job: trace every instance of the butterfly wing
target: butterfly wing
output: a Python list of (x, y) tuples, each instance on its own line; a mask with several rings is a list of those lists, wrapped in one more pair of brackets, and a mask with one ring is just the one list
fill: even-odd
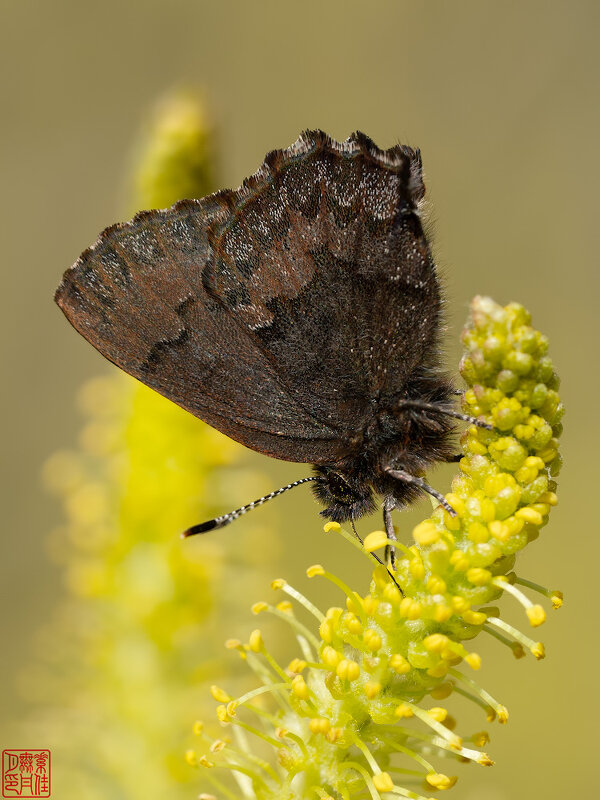
[(321, 132), (305, 133), (291, 148), (269, 154), (260, 170), (236, 192), (221, 192), (199, 201), (184, 201), (165, 211), (142, 212), (129, 223), (108, 228), (65, 275), (55, 298), (73, 326), (109, 360), (232, 438), (260, 452), (291, 461), (331, 463), (355, 446), (356, 432), (365, 427), (374, 393), (395, 393), (419, 355), (415, 342), (431, 340), (433, 319), (414, 335), (424, 308), (439, 304), (437, 282), (415, 209), (423, 193), (418, 153), (402, 146), (384, 152), (359, 133), (339, 145)]

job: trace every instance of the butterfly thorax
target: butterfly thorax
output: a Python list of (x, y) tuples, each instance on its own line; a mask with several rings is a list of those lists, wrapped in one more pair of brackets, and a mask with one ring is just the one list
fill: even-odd
[[(356, 519), (376, 509), (375, 495), (393, 499), (397, 508), (408, 505), (422, 493), (418, 486), (390, 475), (390, 470), (400, 471), (419, 478), (436, 462), (449, 460), (454, 450), (452, 444), (453, 420), (442, 413), (402, 406), (403, 402), (411, 399), (405, 392), (400, 398), (379, 402), (363, 431), (357, 434), (350, 445), (351, 452), (335, 464), (314, 466), (316, 475), (324, 480), (313, 483), (314, 495), (327, 506), (320, 514), (335, 521)], [(429, 380), (429, 390), (419, 395), (419, 401), (444, 408), (452, 405), (452, 388), (449, 382), (441, 378), (436, 381)]]

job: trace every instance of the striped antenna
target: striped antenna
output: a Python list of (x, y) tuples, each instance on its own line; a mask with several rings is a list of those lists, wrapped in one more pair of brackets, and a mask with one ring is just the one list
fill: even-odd
[(202, 534), (215, 529), (221, 528), (229, 524), (239, 517), (259, 506), (289, 490), (302, 484), (321, 479), (317, 477), (308, 477), (293, 482), (227, 514), (223, 515), (193, 526), (188, 529), (181, 534), (182, 538), (186, 538), (193, 535)]

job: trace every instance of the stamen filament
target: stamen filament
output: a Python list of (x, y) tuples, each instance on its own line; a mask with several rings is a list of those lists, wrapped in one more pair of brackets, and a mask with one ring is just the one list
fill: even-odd
[(534, 603), (522, 592), (509, 582), (498, 578), (493, 578), (490, 583), (514, 596), (520, 604), (526, 609), (533, 607)]
[(456, 748), (461, 746), (461, 742), (460, 737), (450, 731), (440, 723), (435, 720), (423, 709), (414, 703), (406, 702), (406, 704), (412, 711), (415, 716), (438, 733), (439, 736), (443, 738), (456, 749)]
[[(537, 643), (518, 629), (498, 617), (488, 617), (482, 629), (486, 630), (488, 625), (494, 626), (513, 636), (516, 641), (523, 645), (529, 652)], [(500, 635), (490, 630), (487, 632), (498, 637)]]
[(240, 728), (272, 745), (273, 747), (280, 748), (284, 746), (282, 742), (274, 738), (269, 736), (253, 726), (235, 717), (231, 719), (230, 724), (234, 725), (239, 728)]
[(373, 800), (381, 800), (381, 797), (374, 784), (371, 776), (365, 768), (364, 766), (354, 761), (345, 761), (340, 764), (340, 767), (345, 770), (351, 769), (357, 771), (363, 779), (370, 793)]
[[(431, 763), (412, 749), (398, 743), (387, 737), (382, 737), (382, 741), (387, 743), (393, 747), (395, 752), (403, 753), (418, 763), (429, 772), (433, 772), (436, 770)], [(414, 774), (423, 775), (420, 771)]]
[[(476, 683), (476, 682), (459, 671), (452, 668), (448, 672), (458, 680), (463, 682), (470, 686), (477, 695), (493, 709), (500, 718), (505, 707), (497, 701), (485, 690)], [(455, 687), (455, 691), (457, 691), (459, 687)]]
[[(242, 751), (235, 748), (230, 745), (226, 745), (223, 750), (239, 758), (244, 759), (255, 765), (264, 771), (278, 784), (282, 783), (281, 776), (277, 775), (269, 763), (261, 759), (254, 755), (249, 751)], [(270, 741), (264, 737), (260, 736), (266, 740), (264, 741)], [(281, 742), (277, 744), (281, 747)]]
[[(343, 581), (335, 575), (325, 570), (323, 570), (320, 574), (343, 591), (353, 604), (356, 604), (356, 593)], [(365, 624), (367, 618), (362, 603), (356, 606), (362, 623)]]
[(284, 683), (264, 685), (250, 691), (235, 700), (235, 701), (238, 706), (247, 705), (249, 701), (258, 696), (267, 693), (272, 693), (280, 689), (287, 689), (289, 685), (287, 682)]
[(260, 784), (266, 792), (270, 790), (264, 779), (253, 770), (236, 763), (229, 763), (225, 761), (215, 762), (215, 768), (221, 768), (229, 770), (235, 774), (237, 772), (248, 776), (251, 780)]
[(454, 691), (477, 705), (483, 709), (486, 713), (490, 710), (490, 705), (478, 696), (472, 693), (460, 686), (455, 686)]
[[(203, 774), (203, 778), (208, 780), (214, 788), (229, 800), (240, 800), (238, 795), (233, 793), (221, 780), (214, 775), (212, 769), (206, 769)], [(252, 795), (248, 794), (242, 786), (238, 782), (238, 785), (245, 796), (246, 800), (252, 800)], [(234, 776), (235, 778), (235, 771)]]
[(325, 618), (325, 615), (299, 591), (286, 582), (286, 583), (281, 586), (281, 590), (297, 601), (299, 603), (316, 618), (320, 624)]
[(295, 617), (290, 614), (270, 605), (265, 611), (274, 615), (285, 621), (299, 633), (309, 640), (317, 652), (320, 647), (320, 643), (316, 636), (301, 622)]
[(309, 753), (307, 748), (304, 742), (301, 737), (287, 730), (284, 737), (294, 742), (300, 749), (302, 753), (305, 758), (309, 758)]

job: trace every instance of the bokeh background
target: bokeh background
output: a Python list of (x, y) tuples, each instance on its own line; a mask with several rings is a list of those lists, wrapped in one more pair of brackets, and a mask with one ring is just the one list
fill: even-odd
[[(339, 139), (360, 128), (384, 148), (400, 141), (422, 148), (436, 253), (447, 291), (447, 354), (449, 370), (458, 362), (458, 335), (473, 294), (488, 293), (501, 303), (516, 299), (532, 311), (535, 325), (549, 335), (567, 409), (559, 506), (543, 536), (522, 555), (521, 574), (565, 591), (566, 607), (541, 630), (549, 655), (542, 663), (518, 662), (490, 647), (479, 680), (510, 707), (509, 726), (492, 729), (493, 770), (465, 767), (453, 794), (465, 800), (492, 800), (539, 795), (549, 799), (589, 795), (595, 775), (598, 655), (596, 605), (598, 542), (595, 505), (598, 375), (597, 359), (599, 62), (597, 39), (600, 11), (594, 0), (518, 2), (372, 0), (277, 1), (141, 0), (86, 2), (2, 0), (0, 34), (0, 158), (3, 246), (2, 536), (1, 747), (65, 748), (72, 722), (71, 759), (79, 759), (77, 731), (106, 723), (93, 718), (94, 670), (88, 671), (87, 700), (76, 722), (60, 709), (82, 691), (76, 680), (81, 654), (72, 630), (87, 623), (64, 616), (66, 596), (73, 614), (73, 575), (55, 538), (66, 517), (60, 502), (43, 488), (42, 467), (55, 452), (80, 448), (80, 387), (95, 376), (113, 376), (113, 370), (70, 328), (51, 300), (61, 273), (106, 225), (133, 211), (132, 174), (145, 127), (157, 100), (181, 86), (198, 88), (215, 130), (214, 179), (218, 186), (236, 186), (258, 166), (266, 150), (289, 145), (305, 127), (320, 127)], [(191, 621), (183, 640), (242, 634), (255, 625), (244, 609), (259, 597), (268, 578), (284, 575), (303, 588), (305, 566), (320, 560), (351, 579), (355, 565), (347, 549), (324, 535), (310, 493), (300, 490), (224, 532), (219, 545), (168, 545), (174, 560), (195, 565), (186, 578), (218, 567), (223, 597), (213, 595), (196, 628)], [(241, 449), (232, 454), (215, 438), (211, 468), (205, 483), (185, 508), (189, 524), (217, 499), (224, 511), (306, 473), (302, 466), (275, 463)], [(148, 752), (122, 740), (130, 765), (129, 779), (103, 773), (98, 729), (88, 731), (82, 763), (89, 797), (131, 798), (155, 796), (140, 793)], [(198, 709), (155, 704), (170, 729), (188, 731), (203, 701), (197, 693)], [(173, 766), (174, 797), (194, 797), (203, 788), (198, 777), (182, 778)], [(53, 790), (60, 799), (84, 796), (72, 773), (65, 772)], [(42, 666), (56, 649), (72, 665), (73, 685), (62, 661), (56, 685)], [(169, 443), (152, 454), (154, 488), (160, 493)], [(182, 424), (195, 447), (205, 434), (193, 420)], [(125, 664), (145, 663), (140, 647), (121, 654)], [(160, 521), (160, 536), (177, 538), (166, 514)], [(111, 611), (116, 620), (133, 615), (125, 600)], [(451, 472), (439, 468), (432, 481), (445, 489)], [(199, 664), (184, 679), (201, 681), (203, 664)], [(97, 689), (111, 693), (97, 664)], [(184, 516), (180, 507), (172, 516), (175, 530)], [(258, 552), (265, 558), (245, 561), (243, 552)], [(148, 697), (157, 694), (152, 679), (146, 676)], [(82, 402), (90, 415), (89, 386)], [(412, 517), (398, 521), (409, 533)], [(239, 604), (239, 616), (232, 611), (232, 593)], [(151, 400), (138, 413), (153, 413)]]

